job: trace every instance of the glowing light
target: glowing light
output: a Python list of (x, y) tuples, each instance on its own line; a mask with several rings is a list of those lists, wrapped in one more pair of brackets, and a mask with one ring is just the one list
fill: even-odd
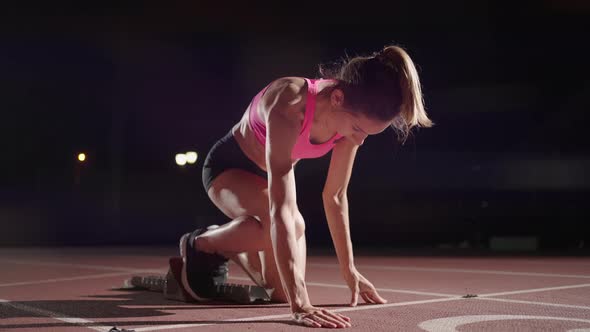
[(190, 151), (185, 153), (187, 163), (192, 164), (193, 164), (197, 161), (198, 155), (197, 153), (193, 151)]
[(185, 154), (176, 154), (175, 159), (177, 165), (182, 166), (186, 165), (187, 161), (187, 158)]
[(83, 153), (79, 153), (77, 157), (78, 161), (83, 162), (86, 160), (86, 155)]

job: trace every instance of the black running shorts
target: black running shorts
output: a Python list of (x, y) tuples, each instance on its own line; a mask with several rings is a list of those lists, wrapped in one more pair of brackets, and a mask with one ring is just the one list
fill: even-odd
[(202, 173), (202, 179), (205, 190), (208, 191), (214, 179), (223, 172), (229, 169), (241, 169), (257, 175), (267, 180), (267, 173), (259, 167), (244, 154), (230, 130), (226, 135), (215, 143), (209, 151), (204, 163)]

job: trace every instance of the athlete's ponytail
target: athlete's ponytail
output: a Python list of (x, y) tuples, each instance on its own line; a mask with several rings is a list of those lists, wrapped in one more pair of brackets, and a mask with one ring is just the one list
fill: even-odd
[(345, 60), (337, 67), (330, 69), (325, 66), (320, 66), (320, 75), (324, 78), (338, 79), (340, 82), (336, 87), (343, 90), (345, 97), (345, 106), (355, 111), (361, 112), (368, 117), (382, 121), (391, 121), (391, 126), (397, 131), (401, 141), (405, 141), (413, 127), (430, 127), (434, 124), (427, 116), (424, 106), (419, 77), (413, 62), (405, 50), (397, 45), (390, 45), (370, 56), (359, 56)]

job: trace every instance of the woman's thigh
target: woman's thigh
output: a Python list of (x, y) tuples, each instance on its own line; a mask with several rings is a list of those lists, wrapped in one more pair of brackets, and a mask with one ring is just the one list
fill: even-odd
[[(273, 296), (273, 300), (286, 301), (286, 296), (283, 291), (272, 247), (270, 232), (270, 223), (268, 189), (267, 181), (261, 177), (239, 169), (228, 169), (214, 179), (208, 192), (209, 197), (220, 210), (231, 219), (235, 219), (240, 217), (249, 216), (256, 218), (260, 224), (262, 237), (245, 237), (249, 241), (261, 241), (260, 246), (262, 248), (259, 256), (251, 252), (247, 254), (250, 259), (260, 257), (259, 261), (252, 261), (253, 265), (261, 264), (261, 273), (267, 286), (275, 289)], [(301, 236), (303, 231), (300, 227), (296, 227), (298, 230), (297, 238)]]
[(260, 226), (268, 230), (270, 223), (267, 181), (261, 177), (244, 170), (238, 169), (227, 169), (217, 176), (212, 182), (208, 191), (208, 195), (212, 202), (227, 216), (231, 219), (235, 219), (239, 217), (250, 216), (254, 217), (260, 222)]

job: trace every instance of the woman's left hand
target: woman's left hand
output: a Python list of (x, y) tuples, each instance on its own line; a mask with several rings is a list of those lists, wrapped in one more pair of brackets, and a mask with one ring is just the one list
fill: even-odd
[(351, 301), (350, 306), (356, 306), (358, 302), (358, 297), (360, 293), (361, 297), (368, 303), (375, 304), (382, 304), (387, 303), (387, 300), (381, 297), (371, 282), (369, 281), (355, 269), (344, 274), (344, 277), (352, 293), (352, 297)]

